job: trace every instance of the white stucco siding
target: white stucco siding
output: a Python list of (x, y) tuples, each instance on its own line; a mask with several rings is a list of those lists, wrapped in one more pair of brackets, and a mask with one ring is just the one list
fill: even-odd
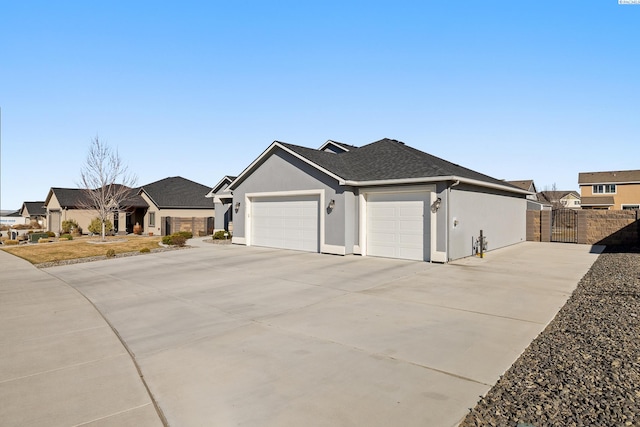
[(473, 242), (478, 237), (481, 229), (486, 238), (489, 251), (522, 242), (526, 240), (526, 197), (514, 197), (472, 188), (461, 188), (452, 188), (449, 197), (449, 259), (452, 260), (473, 255)]

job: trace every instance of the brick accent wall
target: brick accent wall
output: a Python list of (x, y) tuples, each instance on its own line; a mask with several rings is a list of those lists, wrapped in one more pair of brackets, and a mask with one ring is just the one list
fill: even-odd
[[(633, 245), (640, 246), (640, 213), (636, 211), (606, 210), (585, 210), (577, 210), (578, 216), (578, 244), (626, 245)], [(527, 211), (527, 241), (534, 241), (551, 242), (551, 211)]]
[(526, 221), (526, 241), (541, 241), (541, 218), (539, 210), (529, 210), (525, 213), (527, 214)]
[(620, 245), (637, 245), (640, 243), (638, 215), (637, 211), (594, 210), (581, 210), (578, 214), (578, 243), (589, 244)]

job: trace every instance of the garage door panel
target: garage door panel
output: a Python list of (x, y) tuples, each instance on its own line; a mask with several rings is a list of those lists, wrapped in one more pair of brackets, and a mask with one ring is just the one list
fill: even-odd
[(415, 193), (377, 194), (369, 195), (367, 202), (367, 255), (417, 260), (424, 260), (425, 224), (424, 214), (428, 211), (429, 192), (416, 192)]
[(251, 245), (317, 252), (319, 248), (319, 230), (318, 213), (319, 201), (317, 196), (301, 196), (299, 197), (281, 197), (255, 198), (252, 202), (252, 223), (251, 230), (252, 236)]

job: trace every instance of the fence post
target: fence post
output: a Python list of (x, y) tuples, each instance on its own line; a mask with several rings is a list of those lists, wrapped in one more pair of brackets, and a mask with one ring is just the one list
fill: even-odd
[(542, 210), (541, 213), (540, 227), (541, 235), (540, 242), (551, 242), (551, 212), (553, 211), (547, 210)]

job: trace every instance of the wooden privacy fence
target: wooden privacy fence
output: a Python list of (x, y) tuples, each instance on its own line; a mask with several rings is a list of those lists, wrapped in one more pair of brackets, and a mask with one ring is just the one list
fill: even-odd
[[(571, 223), (572, 230), (576, 236), (575, 243), (582, 244), (627, 245), (633, 245), (640, 246), (640, 216), (637, 210), (575, 210), (575, 223)], [(528, 241), (550, 242), (555, 241), (568, 241), (558, 238), (558, 231), (557, 226), (554, 222), (553, 211), (537, 211), (529, 210), (527, 214), (527, 227), (526, 232)], [(562, 225), (566, 226), (567, 222)]]
[(185, 231), (192, 232), (194, 236), (203, 236), (213, 234), (214, 226), (214, 217), (161, 217), (161, 235), (168, 235), (176, 232)]

